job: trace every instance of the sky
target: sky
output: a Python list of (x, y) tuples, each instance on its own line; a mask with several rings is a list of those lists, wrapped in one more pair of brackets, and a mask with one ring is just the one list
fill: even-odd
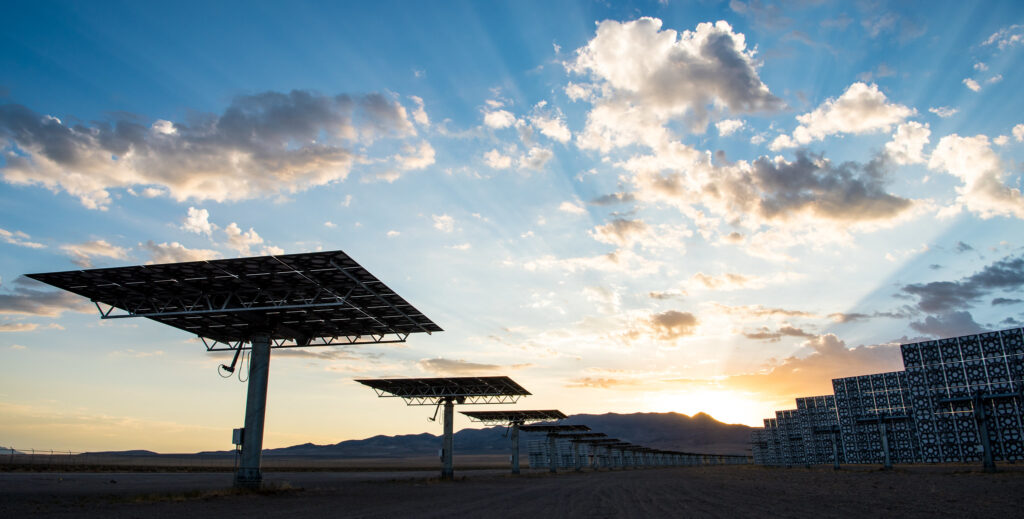
[[(145, 320), (100, 320), (88, 301), (22, 277), (26, 273), (342, 249), (446, 331), (414, 335), (404, 344), (274, 351), (271, 359), (265, 447), (334, 442), (382, 434), (441, 433), (431, 409), (378, 398), (355, 378), (508, 375), (532, 392), (517, 407), (580, 413), (705, 412), (724, 422), (756, 425), (799, 397), (831, 393), (831, 379), (901, 369), (899, 343), (1024, 325), (1024, 166), (1024, 4), (1017, 2), (666, 1), (662, 2), (8, 2), (0, 19), (0, 446), (74, 451), (136, 449), (170, 452), (229, 449), (231, 428), (242, 426), (246, 384), (218, 377), (217, 366), (229, 360), (178, 330)], [(475, 425), (457, 414), (456, 429)]]

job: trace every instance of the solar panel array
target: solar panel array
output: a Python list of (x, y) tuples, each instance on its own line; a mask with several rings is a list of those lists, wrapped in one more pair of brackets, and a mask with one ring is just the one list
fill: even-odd
[(994, 461), (1024, 461), (1024, 328), (1006, 330), (900, 345), (905, 370), (892, 372), (833, 379), (834, 395), (796, 398), (797, 409), (778, 411), (775, 418), (764, 419), (764, 427), (751, 433), (751, 447), (755, 463), (770, 465), (822, 464), (834, 462), (831, 430), (839, 429), (838, 447), (840, 463), (884, 463), (883, 430), (892, 463), (968, 462), (982, 459), (983, 442), (979, 431), (986, 430)]
[(1020, 328), (982, 334), (902, 345), (901, 349), (908, 376), (911, 382), (916, 420), (919, 424), (924, 462), (950, 462), (979, 460), (979, 432), (975, 422), (973, 397), (980, 393), (988, 415), (988, 432), (995, 460), (1024, 460), (1024, 445), (1022, 441), (1022, 402), (1019, 396), (1024, 386), (1024, 339)]
[(823, 395), (819, 396), (797, 398), (796, 401), (800, 424), (802, 425), (805, 457), (807, 464), (831, 464), (835, 462), (834, 450), (838, 450), (839, 462), (845, 462), (841, 445), (838, 449), (833, 449), (833, 431), (839, 427), (839, 421), (836, 406), (836, 400), (834, 395)]
[(409, 405), (437, 405), (447, 399), (452, 399), (461, 404), (514, 403), (519, 397), (531, 395), (528, 391), (507, 376), (492, 376), (488, 377), (413, 378), (377, 379), (357, 379), (356, 382), (369, 386), (381, 397), (393, 397), (402, 398)]

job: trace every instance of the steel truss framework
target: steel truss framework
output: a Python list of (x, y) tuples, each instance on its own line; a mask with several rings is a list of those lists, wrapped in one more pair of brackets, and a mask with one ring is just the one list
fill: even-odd
[(557, 410), (520, 410), (502, 411), (460, 411), (460, 413), (465, 415), (475, 422), (479, 422), (489, 425), (503, 425), (522, 424), (541, 421), (554, 421), (566, 418), (565, 414)]
[(86, 297), (94, 302), (102, 319), (144, 317), (199, 335), (208, 351), (249, 349), (248, 342), (255, 333), (269, 333), (272, 348), (404, 342), (411, 333), (443, 330), (342, 251), (299, 254), (72, 271), (27, 275), (32, 278)]
[(531, 394), (507, 376), (490, 377), (422, 378), (379, 379), (360, 379), (356, 381), (372, 388), (379, 397), (395, 397), (403, 399), (407, 405), (438, 405), (448, 400), (461, 404), (481, 404), (514, 403), (522, 396), (527, 396)]

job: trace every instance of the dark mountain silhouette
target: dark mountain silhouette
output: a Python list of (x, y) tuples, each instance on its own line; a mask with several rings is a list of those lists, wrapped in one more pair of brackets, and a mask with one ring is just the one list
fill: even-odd
[[(572, 415), (561, 423), (588, 425), (594, 431), (637, 444), (654, 448), (699, 453), (732, 454), (745, 454), (749, 452), (750, 427), (743, 425), (725, 424), (704, 413), (689, 416), (677, 413), (645, 413), (623, 414), (608, 413), (600, 415)], [(282, 448), (264, 450), (264, 456), (299, 456), (367, 458), (427, 456), (436, 456), (441, 445), (440, 435), (423, 434), (388, 436), (381, 435), (359, 440), (350, 440), (331, 445), (317, 445), (309, 443)], [(464, 429), (456, 432), (454, 440), (456, 454), (506, 454), (510, 447), (506, 426), (476, 429)], [(543, 434), (521, 433), (520, 451), (527, 452), (529, 440), (543, 438)], [(223, 454), (231, 451), (205, 452), (198, 454)]]

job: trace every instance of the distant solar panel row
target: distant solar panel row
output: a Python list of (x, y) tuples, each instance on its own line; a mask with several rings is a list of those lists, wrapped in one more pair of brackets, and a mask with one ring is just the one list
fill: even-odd
[[(984, 439), (979, 436), (984, 430), (995, 461), (1024, 461), (1024, 329), (1013, 329), (900, 345), (905, 371), (833, 379), (834, 395), (796, 398), (797, 409), (778, 411), (775, 418), (765, 419), (765, 427), (752, 431), (751, 446), (755, 463), (770, 465), (814, 464), (836, 462), (833, 450), (837, 451), (840, 463), (883, 463), (886, 449), (892, 463), (968, 462), (982, 460)], [(837, 444), (833, 449), (834, 431), (838, 431)]]

